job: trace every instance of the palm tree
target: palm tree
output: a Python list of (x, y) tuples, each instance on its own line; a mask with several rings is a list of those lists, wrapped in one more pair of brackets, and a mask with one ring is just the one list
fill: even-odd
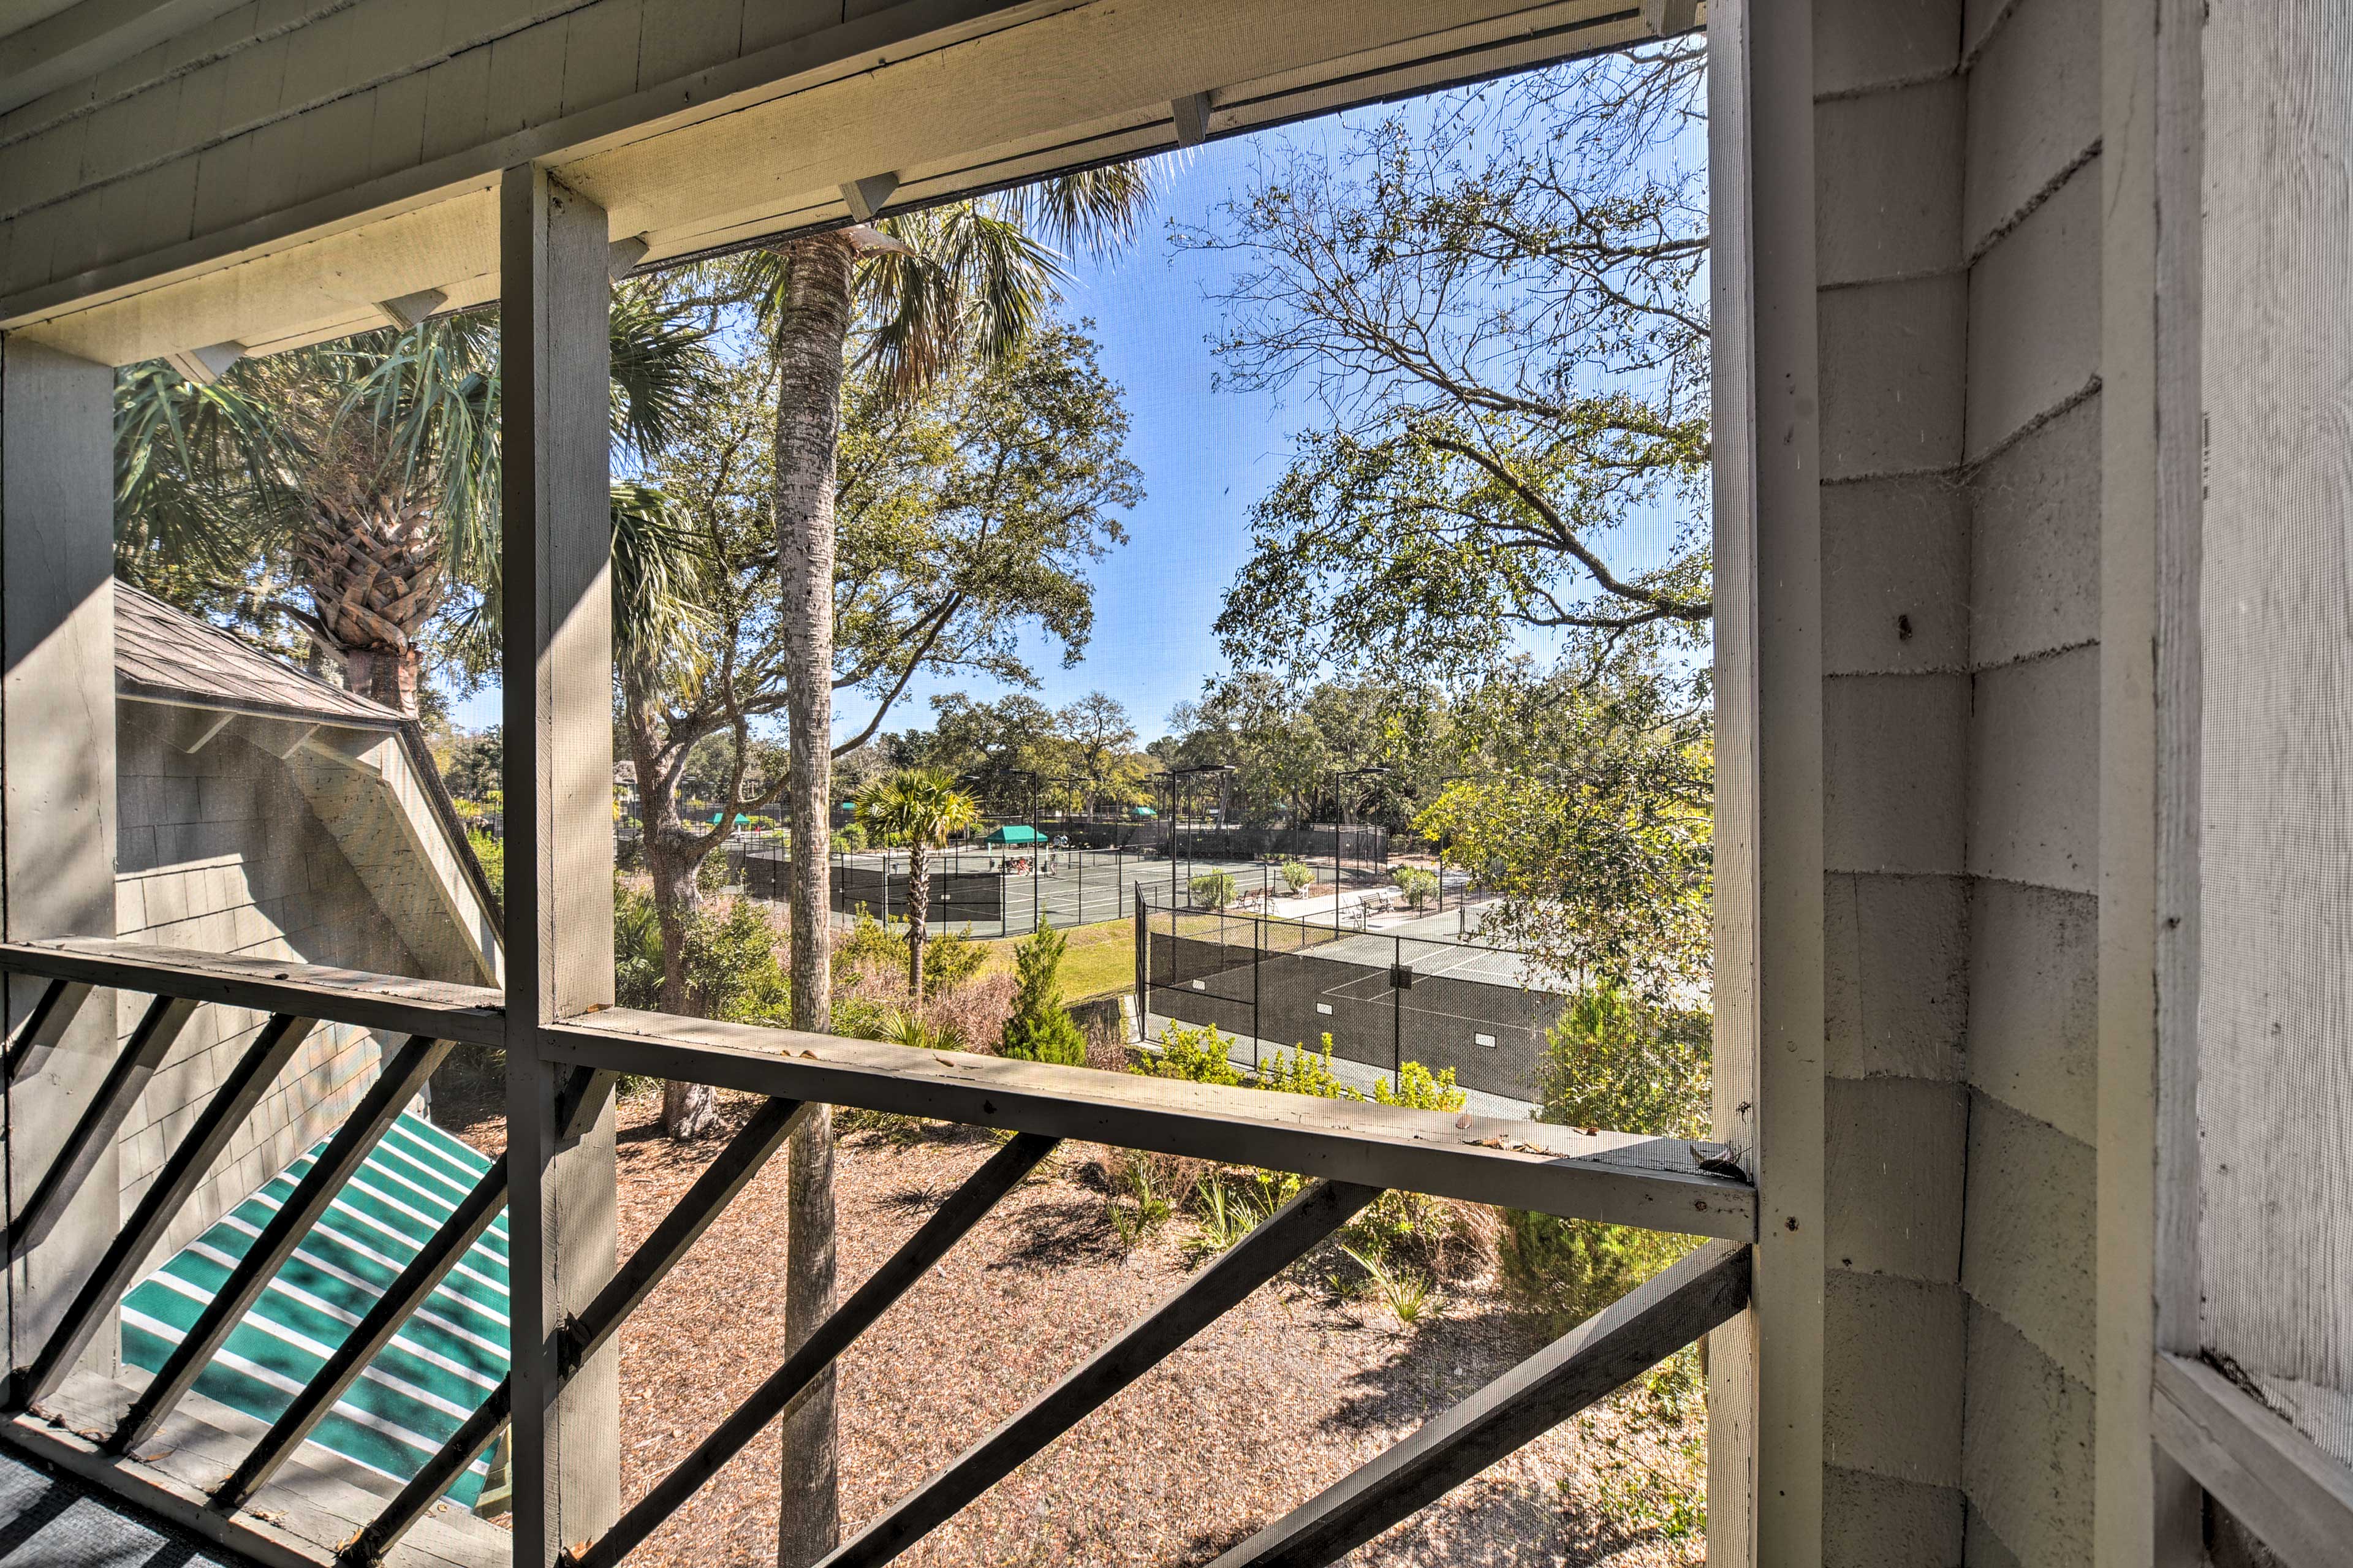
[[(159, 363), (132, 367), (117, 378), (117, 574), (179, 601), (237, 613), (266, 634), (282, 618), (298, 624), (341, 668), (349, 689), (415, 716), (427, 637), (455, 591), (463, 604), (442, 627), (447, 658), (476, 674), (493, 668), (497, 647), (500, 381), (495, 316), (478, 311), (426, 322), (403, 333), (385, 330), (236, 365), (211, 386), (193, 384)], [(703, 331), (647, 287), (619, 290), (610, 313), (614, 439), (624, 453), (648, 454), (711, 381)], [(659, 500), (638, 486), (621, 486), (614, 497), (616, 531), (660, 521)], [(658, 538), (634, 542), (639, 559), (663, 552)], [(308, 608), (279, 596), (289, 586), (302, 589)]]
[(911, 856), (908, 903), (909, 991), (918, 1007), (923, 1000), (923, 954), (927, 934), (931, 850), (944, 847), (951, 835), (974, 827), (979, 821), (978, 806), (971, 797), (955, 789), (946, 774), (932, 769), (902, 770), (868, 786), (855, 800), (856, 818), (869, 833), (885, 844), (905, 844)]
[[(736, 283), (758, 300), (779, 361), (775, 444), (775, 517), (787, 642), (789, 782), (785, 799), (793, 850), (788, 888), (792, 1020), (796, 1027), (822, 1031), (829, 1026), (828, 815), (832, 730), (834, 506), (841, 390), (854, 328), (864, 355), (900, 390), (913, 393), (963, 356), (1000, 356), (1018, 347), (1040, 320), (1068, 275), (1059, 247), (1103, 250), (1132, 239), (1151, 195), (1151, 164), (1134, 163), (1052, 178), (1019, 189), (886, 218), (878, 224), (803, 236), (735, 259)], [(786, 1333), (787, 1352), (798, 1347), (834, 1307), (834, 1210), (829, 1115), (822, 1107), (796, 1131), (789, 1144)], [(839, 1543), (833, 1373), (828, 1370), (786, 1419), (779, 1568), (807, 1568)]]

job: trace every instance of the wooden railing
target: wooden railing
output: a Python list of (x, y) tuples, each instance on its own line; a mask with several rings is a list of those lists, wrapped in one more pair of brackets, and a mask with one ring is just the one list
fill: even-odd
[[(829, 1568), (889, 1563), (1393, 1188), (1716, 1238), (1219, 1560), (1219, 1567), (1330, 1563), (1738, 1312), (1746, 1302), (1756, 1194), (1745, 1182), (1699, 1168), (1700, 1152), (1683, 1142), (1207, 1086), (609, 1009), (543, 1029), (540, 1055), (565, 1072), (557, 1134), (575, 1138), (597, 1119), (619, 1074), (642, 1074), (752, 1091), (766, 1100), (585, 1308), (565, 1320), (553, 1359), (560, 1383), (586, 1365), (817, 1105), (828, 1102), (1000, 1129), (1014, 1134), (739, 1407), (608, 1530), (566, 1554), (575, 1568), (617, 1565), (779, 1415), (1064, 1139), (1289, 1170), (1313, 1178), (1296, 1197), (1119, 1336), (828, 1557)], [(0, 969), (46, 978), (47, 987), (6, 1051), (12, 1097), (28, 1088), (76, 1014), (107, 988), (154, 999), (8, 1231), (11, 1258), (36, 1244), (93, 1153), (115, 1136), (171, 1039), (205, 1004), (263, 1010), (271, 1017), (195, 1119), (30, 1363), (11, 1370), (8, 1436), (219, 1539), (287, 1559), (367, 1568), (385, 1562), (511, 1418), (512, 1379), (498, 1386), (399, 1492), (330, 1542), (281, 1527), (301, 1489), (284, 1479), (303, 1441), (507, 1204), (507, 1163), (498, 1160), (267, 1431), (234, 1456), (207, 1444), (196, 1468), (162, 1469), (141, 1457), (171, 1448), (174, 1415), (236, 1326), (452, 1045), (507, 1043), (498, 993), (328, 969), (97, 941), (0, 944)], [(68, 1375), (308, 1030), (324, 1019), (407, 1036), (153, 1380), (115, 1398), (66, 1395)]]

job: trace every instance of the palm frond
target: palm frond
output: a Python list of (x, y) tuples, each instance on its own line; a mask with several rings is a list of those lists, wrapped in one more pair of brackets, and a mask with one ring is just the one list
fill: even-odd
[(1163, 161), (1157, 157), (1114, 163), (1046, 179), (1008, 194), (1005, 198), (1014, 216), (1066, 253), (1082, 249), (1098, 258), (1134, 241), (1160, 186)]
[(705, 596), (708, 562), (701, 537), (678, 517), (668, 496), (655, 486), (624, 481), (611, 489), (614, 641), (617, 657), (646, 670), (665, 663), (692, 662), (691, 655), (709, 619)]
[(716, 390), (716, 362), (708, 346), (709, 330), (696, 323), (687, 310), (665, 304), (653, 284), (626, 284), (615, 293), (609, 318), (610, 373), (612, 394), (612, 434), (617, 444), (641, 459), (661, 447), (687, 411)]

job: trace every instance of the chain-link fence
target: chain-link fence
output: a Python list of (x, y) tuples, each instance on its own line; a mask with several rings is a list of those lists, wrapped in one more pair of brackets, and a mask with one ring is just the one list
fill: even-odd
[[(1335, 930), (1362, 929), (1368, 913), (1401, 900), (1386, 860), (1386, 833), (1379, 827), (1300, 830), (1321, 837), (1327, 853), (1316, 860), (1250, 847), (1274, 831), (1098, 824), (1098, 834), (1133, 839), (1097, 848), (1055, 835), (1037, 841), (956, 846), (930, 853), (927, 923), (986, 939), (1125, 919), (1139, 887), (1162, 902), (1189, 902), (1320, 921)], [(831, 909), (845, 921), (861, 911), (887, 921), (904, 920), (913, 890), (909, 851), (895, 849), (836, 851), (831, 855)], [(743, 831), (726, 846), (728, 880), (756, 899), (783, 900), (790, 880), (789, 837), (782, 832)], [(1459, 902), (1465, 879), (1451, 872), (1438, 891), (1438, 903)]]
[(1568, 1004), (1566, 989), (1518, 952), (1446, 935), (1441, 916), (1410, 922), (1404, 930), (1378, 931), (1202, 906), (1139, 887), (1134, 900), (1137, 1013), (1145, 1039), (1156, 1042), (1168, 1024), (1211, 1026), (1230, 1038), (1235, 1064), (1256, 1070), (1278, 1051), (1297, 1046), (1318, 1051), (1328, 1036), (1336, 1076), (1362, 1089), (1377, 1078), (1393, 1082), (1406, 1062), (1418, 1062), (1434, 1073), (1449, 1068), (1482, 1110), (1522, 1113), (1541, 1098), (1541, 1068), (1550, 1030)]

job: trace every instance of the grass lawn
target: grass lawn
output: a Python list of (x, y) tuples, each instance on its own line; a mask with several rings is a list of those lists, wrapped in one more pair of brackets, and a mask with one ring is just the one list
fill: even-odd
[[(1065, 1002), (1076, 1002), (1132, 989), (1134, 983), (1134, 926), (1128, 918), (1060, 929), (1068, 946), (1060, 969)], [(1014, 972), (1014, 951), (1026, 935), (987, 942), (988, 969)]]

